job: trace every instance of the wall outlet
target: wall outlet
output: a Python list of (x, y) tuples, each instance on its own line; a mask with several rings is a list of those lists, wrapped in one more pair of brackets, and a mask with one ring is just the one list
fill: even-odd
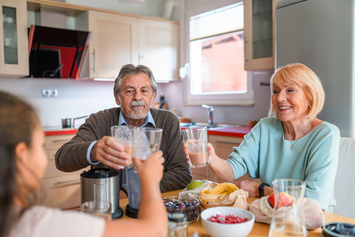
[(42, 96), (45, 97), (57, 97), (58, 95), (58, 90), (56, 89), (42, 89)]

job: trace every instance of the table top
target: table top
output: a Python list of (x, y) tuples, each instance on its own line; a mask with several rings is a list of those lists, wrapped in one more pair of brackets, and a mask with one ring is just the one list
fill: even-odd
[[(210, 236), (203, 227), (200, 219), (193, 223), (188, 226), (188, 237), (208, 237)], [(255, 222), (254, 226), (252, 230), (248, 236), (251, 237), (255, 237), (268, 236), (269, 230), (269, 225), (261, 223)], [(343, 222), (355, 224), (355, 219), (353, 219), (330, 213), (324, 212), (325, 216), (325, 223), (336, 222)], [(308, 230), (308, 237), (322, 237), (321, 230), (323, 229), (319, 228), (315, 230)], [(162, 197), (169, 196), (178, 196), (178, 193), (182, 190), (176, 190), (170, 192), (162, 193)], [(125, 207), (128, 203), (128, 199), (120, 199), (120, 205), (123, 210), (125, 210)], [(249, 197), (246, 201), (250, 204), (258, 198), (253, 197)], [(130, 219), (125, 214), (121, 219)]]

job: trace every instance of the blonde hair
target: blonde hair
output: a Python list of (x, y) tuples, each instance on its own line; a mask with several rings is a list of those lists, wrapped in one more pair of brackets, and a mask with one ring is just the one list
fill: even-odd
[[(306, 118), (313, 118), (317, 116), (322, 109), (324, 104), (325, 96), (324, 90), (320, 80), (316, 74), (312, 70), (306, 66), (300, 63), (294, 63), (278, 68), (272, 76), (270, 81), (271, 97), (273, 93), (273, 85), (279, 85), (285, 83), (290, 83), (295, 84), (301, 88), (302, 88), (305, 93), (311, 104), (310, 109), (307, 111)], [(275, 116), (278, 118), (277, 114), (275, 113), (275, 109), (272, 103), (272, 98), (270, 104), (269, 117), (273, 117)]]

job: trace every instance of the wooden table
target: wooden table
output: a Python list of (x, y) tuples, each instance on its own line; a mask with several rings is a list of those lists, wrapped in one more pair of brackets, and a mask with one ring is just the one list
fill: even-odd
[[(210, 236), (205, 230), (202, 225), (201, 219), (193, 223), (188, 226), (188, 237), (208, 237)], [(257, 223), (256, 221), (252, 230), (248, 236), (251, 237), (268, 236), (269, 230), (269, 224)], [(325, 217), (325, 223), (334, 222), (343, 222), (355, 224), (355, 219), (353, 219), (325, 212), (324, 211)], [(321, 230), (323, 229), (319, 228), (315, 230), (308, 230), (308, 237), (322, 237)], [(163, 197), (168, 196), (178, 196), (178, 193), (182, 190), (178, 190), (174, 191), (168, 192), (162, 194)], [(128, 203), (128, 199), (120, 199), (120, 205), (123, 210), (125, 210), (125, 207)], [(249, 197), (247, 200), (249, 204), (258, 198), (253, 197)], [(121, 219), (129, 219), (125, 214)]]

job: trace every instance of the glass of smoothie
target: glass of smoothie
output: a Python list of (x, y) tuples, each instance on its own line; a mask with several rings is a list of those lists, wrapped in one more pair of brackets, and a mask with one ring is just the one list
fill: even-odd
[(204, 167), (209, 163), (207, 148), (208, 145), (207, 140), (207, 127), (199, 128), (201, 127), (192, 127), (187, 129), (183, 130), (183, 135), (185, 142), (187, 146), (187, 150), (189, 154), (190, 160), (190, 164), (191, 168), (195, 168)]
[(133, 135), (132, 130), (129, 126), (125, 125), (121, 125), (121, 126), (116, 125), (111, 127), (111, 136), (113, 137), (116, 142), (123, 146), (125, 150), (124, 151), (129, 155), (128, 164), (125, 166), (121, 166), (121, 169), (125, 169), (133, 167), (133, 163), (132, 159), (133, 153)]

